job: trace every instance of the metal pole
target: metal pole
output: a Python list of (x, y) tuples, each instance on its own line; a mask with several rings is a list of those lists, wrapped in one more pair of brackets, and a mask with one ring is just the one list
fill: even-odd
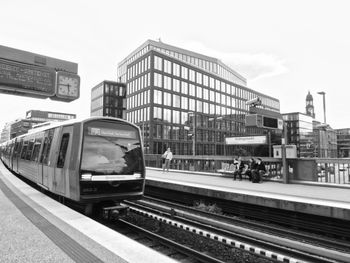
[(325, 93), (323, 93), (323, 103), (324, 117), (324, 123), (326, 124), (327, 123), (326, 120), (326, 110), (325, 97)]
[(269, 155), (269, 157), (272, 157), (271, 148), (271, 132), (268, 128), (268, 143), (269, 151), (268, 149)]
[(281, 149), (282, 147), (282, 156), (283, 174), (283, 183), (288, 184), (288, 177), (289, 169), (286, 157), (286, 146), (287, 132), (287, 128), (285, 122), (283, 124), (283, 135)]
[(325, 103), (326, 105), (325, 100), (325, 92), (321, 91), (323, 92), (319, 92), (317, 93), (323, 96), (323, 104), (324, 118), (324, 122), (326, 125), (326, 107)]

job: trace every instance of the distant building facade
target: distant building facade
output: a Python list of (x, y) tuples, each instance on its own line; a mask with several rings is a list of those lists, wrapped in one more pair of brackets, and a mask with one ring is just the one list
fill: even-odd
[(76, 118), (76, 114), (70, 114), (58, 112), (54, 112), (35, 110), (31, 110), (26, 112), (26, 118), (17, 120), (12, 123), (10, 129), (10, 138), (13, 138), (26, 133), (35, 125), (40, 123), (47, 122), (58, 121), (62, 121)]
[[(118, 64), (118, 70), (117, 77), (120, 82), (125, 82), (127, 86), (127, 104), (126, 119), (140, 126), (143, 133), (146, 153), (157, 154), (163, 153), (167, 147), (171, 147), (174, 154), (181, 155), (234, 155), (237, 150), (237, 146), (225, 145), (225, 138), (250, 134), (261, 134), (267, 131), (259, 128), (245, 128), (245, 117), (249, 112), (249, 108), (246, 104), (247, 101), (257, 97), (261, 98), (263, 107), (273, 111), (279, 112), (280, 108), (279, 100), (248, 88), (246, 79), (218, 59), (152, 40), (148, 40)], [(248, 150), (250, 146), (242, 146)]]
[(11, 124), (13, 123), (6, 123), (1, 132), (1, 134), (0, 143), (4, 142), (10, 139), (11, 131)]
[(350, 156), (350, 128), (345, 128), (341, 129), (337, 129), (335, 130), (337, 135), (337, 145), (338, 157), (341, 158), (349, 158)]
[(90, 112), (91, 116), (109, 116), (119, 118), (126, 119), (126, 84), (112, 81), (104, 81), (92, 88), (91, 93), (91, 110)]
[(283, 114), (282, 115), (287, 128), (287, 143), (296, 145), (297, 151), (297, 157), (315, 157), (316, 152), (316, 148), (314, 135), (313, 128), (313, 117), (299, 112)]
[(323, 158), (337, 158), (338, 156), (337, 143), (337, 132), (328, 125), (326, 124), (322, 124), (318, 121), (314, 121), (313, 123), (315, 142), (316, 147), (317, 145), (316, 152), (316, 157)]

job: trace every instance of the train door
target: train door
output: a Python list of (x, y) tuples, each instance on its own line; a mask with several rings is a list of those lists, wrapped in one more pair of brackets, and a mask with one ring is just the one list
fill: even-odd
[(36, 137), (34, 143), (33, 151), (32, 153), (32, 157), (31, 159), (34, 166), (35, 164), (36, 170), (36, 180), (39, 184), (43, 185), (43, 184), (42, 163), (39, 162), (40, 158), (39, 157), (40, 152), (41, 154), (43, 143), (43, 133), (39, 133)]
[(49, 184), (50, 166), (49, 168), (50, 152), (54, 134), (54, 129), (51, 129), (44, 132), (43, 144), (39, 160), (38, 177), (38, 181), (44, 186), (50, 189), (52, 189), (51, 188)]
[(69, 189), (69, 186), (66, 187), (66, 184), (69, 184), (69, 164), (71, 157), (72, 140), (73, 130), (73, 126), (66, 126), (68, 127), (63, 127), (62, 131), (61, 135), (62, 134), (59, 145), (59, 150), (57, 156), (57, 160), (54, 170), (55, 168), (54, 179), (54, 184), (56, 187), (55, 191), (62, 194), (66, 194), (66, 188)]
[(15, 143), (16, 140), (12, 140), (10, 144), (9, 159), (9, 166), (12, 171), (13, 169), (13, 155), (14, 151)]

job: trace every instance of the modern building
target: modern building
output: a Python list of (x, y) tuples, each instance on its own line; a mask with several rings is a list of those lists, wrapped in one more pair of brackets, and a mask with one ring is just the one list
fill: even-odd
[(341, 129), (337, 129), (335, 130), (337, 135), (337, 143), (338, 157), (341, 158), (349, 158), (350, 156), (350, 128), (345, 128)]
[(250, 147), (225, 145), (225, 138), (253, 134), (263, 134), (265, 129), (255, 128), (245, 129), (245, 117), (249, 111), (246, 101), (259, 97), (264, 108), (272, 111), (279, 112), (280, 108), (279, 100), (248, 88), (246, 79), (218, 59), (170, 45), (157, 41), (148, 40), (134, 51), (118, 64), (118, 81), (127, 83), (127, 102), (126, 119), (139, 125), (144, 134), (144, 140), (146, 153), (161, 154), (169, 146), (176, 155), (233, 155), (242, 147), (249, 151)]
[(126, 84), (112, 81), (104, 81), (92, 88), (91, 93), (91, 116), (108, 116), (120, 118), (125, 119), (126, 109)]
[(313, 127), (313, 117), (299, 112), (295, 112), (291, 113), (282, 114), (283, 118), (287, 128), (287, 143), (290, 144), (296, 145), (297, 153), (297, 157), (315, 157), (317, 145), (316, 147), (315, 142)]
[(26, 112), (26, 118), (24, 119), (20, 119), (15, 121), (11, 124), (10, 133), (10, 138), (14, 138), (15, 137), (26, 133), (35, 125), (41, 123), (47, 122), (62, 121), (76, 118), (76, 114), (70, 114), (58, 112), (54, 112), (35, 110), (31, 110)]
[(4, 142), (10, 139), (11, 127), (12, 122), (10, 123), (6, 123), (3, 128), (1, 132), (0, 143)]

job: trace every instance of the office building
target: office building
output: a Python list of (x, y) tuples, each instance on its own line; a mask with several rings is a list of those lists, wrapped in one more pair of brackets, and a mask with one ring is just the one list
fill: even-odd
[(91, 93), (91, 116), (107, 116), (125, 119), (126, 107), (126, 84), (112, 81), (104, 81), (92, 88)]
[(248, 88), (246, 79), (218, 59), (156, 41), (148, 40), (119, 63), (117, 75), (118, 81), (127, 83), (127, 98), (126, 119), (139, 125), (144, 135), (145, 153), (158, 154), (163, 153), (167, 147), (171, 147), (174, 154), (181, 155), (234, 155), (238, 148), (245, 148), (249, 151), (249, 146), (239, 146), (225, 145), (225, 138), (253, 134), (263, 134), (265, 129), (255, 128), (245, 129), (245, 117), (250, 111), (245, 102), (259, 96), (262, 102), (262, 107), (272, 111), (279, 112), (280, 106), (279, 100)]

